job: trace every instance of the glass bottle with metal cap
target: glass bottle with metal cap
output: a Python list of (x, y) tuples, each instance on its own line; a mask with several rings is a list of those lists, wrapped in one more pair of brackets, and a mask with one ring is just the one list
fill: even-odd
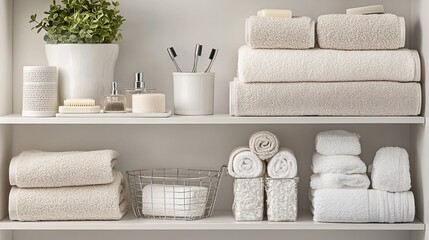
[(112, 82), (112, 87), (111, 94), (106, 96), (105, 95), (104, 106), (104, 112), (108, 113), (110, 112), (114, 112), (118, 113), (125, 112), (126, 100), (124, 95), (118, 94), (118, 83), (116, 82)]
[(129, 89), (125, 91), (126, 105), (126, 110), (127, 112), (131, 112), (132, 110), (132, 95), (137, 94), (142, 94), (146, 92), (145, 84), (144, 79), (144, 73), (142, 72), (136, 72), (135, 75), (134, 87), (133, 89)]

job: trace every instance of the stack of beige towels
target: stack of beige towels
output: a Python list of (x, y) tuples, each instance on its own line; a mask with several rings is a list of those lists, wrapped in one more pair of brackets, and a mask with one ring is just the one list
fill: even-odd
[(26, 221), (95, 220), (119, 220), (125, 215), (127, 208), (125, 196), (124, 181), (122, 174), (114, 169), (117, 163), (118, 153), (112, 150), (105, 150), (85, 152), (47, 152), (31, 150), (23, 152), (11, 160), (9, 171), (9, 177), (12, 187), (9, 197), (9, 220)]
[(354, 14), (336, 14), (320, 16), (316, 24), (310, 17), (294, 17), (290, 18), (253, 16), (246, 20), (246, 46), (240, 47), (238, 55), (238, 76), (230, 85), (230, 113), (234, 116), (404, 116), (419, 115), (421, 110), (420, 59), (417, 51), (404, 48), (406, 27), (404, 18), (392, 14), (385, 13), (364, 15)]

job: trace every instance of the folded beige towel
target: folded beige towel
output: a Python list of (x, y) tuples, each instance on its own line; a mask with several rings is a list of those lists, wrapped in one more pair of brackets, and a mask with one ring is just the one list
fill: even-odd
[(282, 18), (274, 17), (267, 17), (251, 16), (246, 21), (246, 42), (250, 48), (281, 49), (307, 49), (315, 47), (315, 23), (311, 18), (307, 17)]
[(105, 185), (53, 188), (39, 188), (23, 189), (15, 187), (12, 188), (9, 197), (9, 218), (12, 220), (25, 221), (46, 221), (69, 220), (118, 220), (122, 218), (126, 212), (127, 206), (125, 196), (124, 179), (121, 173), (117, 171), (113, 183)]
[(75, 186), (87, 185), (104, 184), (113, 182), (113, 173), (112, 169), (116, 164), (116, 160), (119, 155), (116, 151), (111, 150), (107, 150), (83, 152), (46, 152), (32, 150), (25, 151), (11, 160), (9, 171), (9, 179), (12, 186), (16, 185), (21, 188), (50, 187)]
[(375, 51), (349, 51), (322, 49), (313, 49), (304, 51), (300, 50), (268, 50), (254, 49), (244, 46), (239, 49), (238, 60), (238, 78), (245, 82), (318, 82), (349, 81), (399, 81), (403, 82), (416, 81), (420, 81), (421, 64), (419, 55), (417, 51), (408, 49)]
[(231, 84), (231, 115), (238, 116), (310, 116), (314, 115), (321, 116), (403, 116), (416, 115), (420, 114), (421, 108), (421, 85), (416, 83), (378, 82), (352, 82), (318, 83), (244, 83), (236, 79)]
[(362, 15), (331, 14), (333, 15), (323, 15), (318, 18), (317, 29), (317, 35), (319, 48), (351, 50), (369, 50), (392, 49), (398, 49), (405, 46), (405, 34), (406, 30), (404, 18), (391, 14)]

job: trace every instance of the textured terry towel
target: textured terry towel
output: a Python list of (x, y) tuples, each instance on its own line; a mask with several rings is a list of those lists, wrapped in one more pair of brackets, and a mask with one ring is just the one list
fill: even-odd
[(392, 192), (398, 192), (407, 191), (411, 189), (411, 183), (410, 170), (409, 157), (407, 152), (405, 149), (396, 147), (385, 147), (378, 150), (375, 156), (373, 164), (371, 176), (372, 182), (372, 187), (375, 189)]
[(404, 18), (391, 14), (367, 15), (357, 15), (334, 14), (330, 15), (323, 15), (318, 18), (317, 30), (318, 45), (322, 48), (352, 50), (368, 50), (391, 49), (398, 49), (405, 46), (405, 36), (406, 30)]
[(246, 19), (246, 42), (250, 48), (275, 49), (307, 49), (315, 47), (315, 22), (308, 17), (281, 18), (275, 17), (266, 17), (252, 16)]
[(246, 147), (240, 147), (233, 150), (230, 156), (228, 164), (228, 172), (231, 177), (236, 178), (254, 178), (261, 177), (265, 172), (265, 164), (259, 158), (256, 154), (250, 151), (250, 148)]
[(414, 221), (415, 213), (415, 206), (413, 192), (392, 193), (376, 190), (350, 189), (325, 189), (321, 190), (314, 190), (309, 193), (313, 206), (312, 211), (314, 216), (313, 220), (320, 222), (346, 222), (359, 223), (372, 222), (383, 223), (410, 222)]
[(278, 138), (272, 133), (267, 131), (259, 131), (261, 132), (256, 132), (252, 134), (249, 140), (249, 142), (250, 150), (257, 155), (260, 159), (265, 160), (266, 160), (274, 156), (279, 150), (279, 146), (280, 146)]
[(321, 132), (316, 135), (315, 141), (316, 151), (321, 154), (326, 155), (357, 155), (361, 154), (360, 135), (343, 130), (333, 130)]
[(325, 174), (312, 174), (310, 184), (311, 189), (368, 189), (370, 185), (370, 180), (366, 174), (334, 174), (329, 173)]
[(375, 82), (309, 83), (255, 83), (249, 84), (241, 82), (237, 79), (232, 83), (231, 102), (232, 111), (230, 115), (239, 116), (414, 116), (420, 114), (421, 108), (421, 88), (419, 83)]
[(359, 156), (347, 155), (324, 155), (317, 153), (313, 153), (311, 168), (314, 173), (332, 173), (353, 174), (366, 173), (366, 166)]
[(274, 178), (293, 178), (297, 176), (298, 170), (297, 161), (294, 155), (293, 151), (287, 148), (281, 148), (277, 154), (270, 159), (269, 159), (267, 167), (267, 172), (269, 177)]
[(267, 178), (266, 181), (267, 207), (267, 216), (269, 221), (276, 221), (274, 222), (286, 221), (290, 222), (292, 221), (296, 221), (298, 212), (298, 186), (299, 178), (287, 179), (277, 179)]
[(240, 48), (238, 56), (238, 77), (241, 81), (248, 82), (336, 82), (359, 81), (398, 81), (403, 82), (420, 81), (421, 67), (420, 57), (417, 51), (408, 49), (394, 50), (370, 51), (349, 51), (318, 49), (313, 49), (304, 51), (300, 50), (270, 50), (252, 49), (245, 46)]
[(111, 150), (107, 150), (83, 152), (45, 152), (32, 150), (30, 151), (25, 151), (11, 160), (9, 171), (9, 179), (11, 185), (15, 185), (21, 188), (52, 187), (74, 186), (104, 184), (111, 183), (114, 177), (112, 168), (116, 166), (116, 160), (119, 154), (115, 151)]
[(115, 175), (114, 181), (110, 184), (89, 186), (67, 187), (59, 188), (39, 188), (23, 189), (15, 187), (12, 188), (9, 197), (9, 217), (11, 220), (26, 221), (51, 221), (74, 220), (118, 220), (122, 218), (126, 212), (126, 204), (123, 175), (118, 171)]
[(236, 221), (262, 221), (264, 214), (264, 178), (254, 178), (252, 179), (234, 179), (234, 200), (232, 208), (234, 217)]
[(162, 185), (152, 184), (144, 187), (142, 193), (142, 214), (148, 216), (159, 216), (182, 217), (200, 217), (204, 214), (207, 200), (208, 190), (206, 187), (193, 186), (167, 185)]

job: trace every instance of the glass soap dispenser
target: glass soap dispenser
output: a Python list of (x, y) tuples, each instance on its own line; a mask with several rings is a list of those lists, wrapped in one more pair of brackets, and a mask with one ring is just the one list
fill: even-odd
[(135, 76), (134, 89), (129, 89), (125, 91), (126, 103), (126, 111), (128, 112), (132, 112), (132, 95), (137, 94), (142, 94), (146, 92), (144, 78), (144, 73), (142, 72), (138, 72), (134, 74), (136, 75)]
[(124, 95), (122, 95), (118, 94), (118, 83), (116, 82), (112, 82), (112, 87), (111, 94), (105, 96), (104, 105), (104, 112), (107, 113), (121, 113), (125, 112), (126, 100)]

